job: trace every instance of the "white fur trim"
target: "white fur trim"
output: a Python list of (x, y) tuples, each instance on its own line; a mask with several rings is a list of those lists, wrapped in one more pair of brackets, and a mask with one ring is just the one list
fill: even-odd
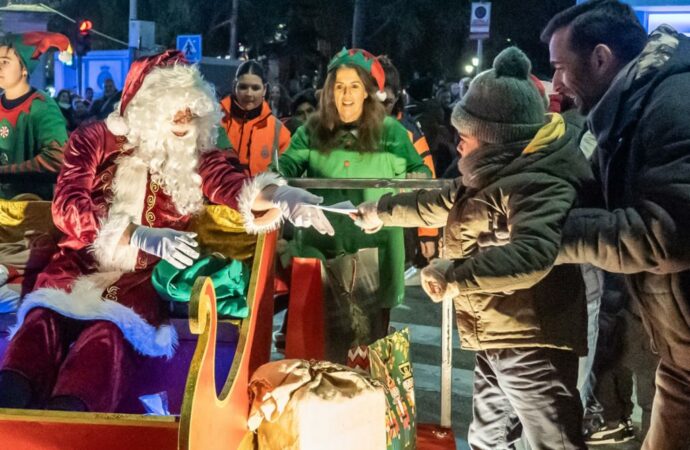
[(99, 270), (104, 272), (113, 271), (123, 271), (128, 272), (134, 270), (139, 249), (129, 245), (120, 245), (121, 236), (130, 223), (140, 224), (145, 205), (148, 179), (148, 165), (134, 155), (120, 157), (116, 162), (117, 167), (112, 184), (113, 200), (110, 206), (108, 215), (101, 224), (98, 234), (92, 245), (92, 251), (99, 265)]
[(105, 123), (110, 132), (117, 136), (125, 136), (129, 133), (130, 129), (125, 120), (119, 113), (119, 110), (116, 109), (106, 118)]
[(278, 219), (270, 223), (262, 225), (256, 224), (254, 215), (252, 208), (255, 200), (261, 191), (268, 186), (273, 185), (281, 186), (287, 184), (286, 180), (274, 173), (269, 172), (265, 172), (259, 174), (251, 179), (246, 181), (238, 197), (238, 204), (239, 210), (243, 217), (245, 222), (245, 229), (250, 234), (258, 234), (270, 232), (278, 228), (281, 224), (285, 213), (281, 214)]
[(380, 90), (376, 92), (376, 96), (379, 101), (384, 103), (387, 98), (387, 95), (385, 91), (382, 91)]
[(70, 293), (63, 290), (51, 288), (41, 288), (27, 295), (21, 304), (17, 313), (17, 323), (10, 331), (11, 339), (24, 321), (27, 314), (33, 308), (42, 307), (50, 309), (68, 317), (80, 320), (105, 320), (114, 323), (122, 332), (126, 340), (130, 342), (139, 353), (146, 356), (171, 358), (177, 346), (178, 338), (174, 327), (170, 325), (162, 325), (156, 328), (148, 323), (132, 309), (114, 301), (105, 299), (101, 297), (102, 290), (121, 276), (121, 272), (111, 272), (107, 273), (98, 273), (77, 278)]

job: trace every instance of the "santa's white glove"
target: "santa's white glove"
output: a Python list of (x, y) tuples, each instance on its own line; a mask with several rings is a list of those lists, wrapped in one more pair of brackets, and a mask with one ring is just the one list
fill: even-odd
[(422, 269), (420, 276), (421, 280), (421, 284), (424, 290), (433, 302), (440, 302), (446, 299), (451, 299), (459, 295), (459, 289), (455, 283), (449, 283), (446, 278), (446, 274), (449, 269), (453, 265), (452, 261), (443, 259), (433, 259), (428, 266)]
[(143, 226), (138, 226), (132, 234), (130, 240), (130, 244), (149, 254), (159, 257), (172, 265), (176, 268), (181, 270), (192, 265), (199, 256), (198, 248), (198, 244), (194, 239), (197, 233), (185, 232), (179, 231), (167, 228), (154, 228)]
[(16, 291), (12, 289), (7, 285), (0, 286), (0, 314), (16, 312), (19, 306), (20, 294)]
[(285, 211), (289, 221), (298, 227), (312, 227), (322, 234), (333, 236), (335, 233), (333, 228), (321, 209), (313, 207), (323, 202), (323, 198), (313, 194), (303, 189), (284, 185), (278, 187), (275, 192), (271, 201), (278, 207)]
[(0, 264), (0, 286), (5, 285), (7, 282), (9, 276), (9, 272), (8, 268), (4, 265)]
[(378, 205), (376, 201), (372, 201), (368, 202), (364, 202), (357, 207), (357, 212), (353, 217), (355, 225), (361, 228), (365, 233), (370, 234), (376, 233), (383, 227), (383, 223), (378, 215)]

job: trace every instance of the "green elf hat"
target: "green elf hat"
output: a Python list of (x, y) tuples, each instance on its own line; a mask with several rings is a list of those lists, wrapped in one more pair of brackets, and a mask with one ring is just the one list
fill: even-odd
[(72, 48), (69, 39), (65, 36), (58, 33), (44, 32), (29, 32), (22, 34), (8, 34), (0, 41), (0, 45), (9, 47), (14, 49), (29, 73), (31, 73), (39, 63), (38, 58), (44, 53), (51, 48), (55, 48), (60, 51), (59, 58), (62, 62), (69, 63), (72, 59)]
[(335, 55), (329, 63), (327, 68), (329, 72), (343, 65), (354, 65), (361, 68), (371, 75), (374, 79), (379, 89), (375, 96), (382, 102), (386, 100), (386, 94), (384, 90), (385, 84), (385, 72), (379, 60), (372, 54), (366, 50), (353, 48), (349, 49), (343, 48), (340, 52)]

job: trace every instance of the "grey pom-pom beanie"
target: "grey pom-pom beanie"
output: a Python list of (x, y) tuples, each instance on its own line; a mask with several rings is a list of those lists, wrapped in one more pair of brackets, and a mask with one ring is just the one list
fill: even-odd
[(493, 68), (478, 74), (471, 83), (467, 92), (454, 108), (451, 119), (454, 126), (458, 131), (476, 138), (485, 143), (496, 144), (510, 143), (531, 139), (546, 122), (544, 101), (530, 77), (531, 63), (525, 54), (516, 47), (509, 47), (501, 52), (493, 61)]

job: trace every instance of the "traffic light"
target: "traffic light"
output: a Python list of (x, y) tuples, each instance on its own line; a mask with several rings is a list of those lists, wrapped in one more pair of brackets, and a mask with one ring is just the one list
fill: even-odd
[(75, 52), (79, 57), (83, 56), (90, 51), (91, 47), (91, 31), (93, 27), (93, 22), (87, 19), (84, 19), (77, 22), (77, 27), (76, 39)]

